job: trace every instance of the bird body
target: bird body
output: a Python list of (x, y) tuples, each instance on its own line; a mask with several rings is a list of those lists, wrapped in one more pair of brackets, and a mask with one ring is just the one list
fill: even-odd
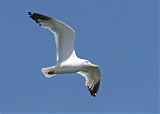
[(45, 68), (42, 68), (42, 71), (45, 76), (49, 78), (50, 77), (54, 76), (57, 74), (76, 73), (77, 73), (85, 77), (86, 81), (85, 85), (87, 86), (92, 96), (96, 96), (96, 94), (98, 91), (100, 83), (100, 76), (101, 78), (100, 70), (98, 66), (93, 64), (87, 60), (78, 58), (75, 52), (74, 48), (75, 32), (73, 29), (63, 22), (56, 19), (51, 18), (47, 16), (41, 14), (30, 12), (28, 12), (28, 13), (32, 19), (36, 21), (38, 24), (44, 28), (48, 29), (53, 33), (55, 37), (56, 49), (57, 61), (57, 65)]

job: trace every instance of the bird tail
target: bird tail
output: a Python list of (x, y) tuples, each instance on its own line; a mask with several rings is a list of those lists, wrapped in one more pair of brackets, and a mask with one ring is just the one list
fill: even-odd
[(51, 67), (42, 68), (42, 72), (45, 76), (45, 77), (49, 78), (57, 74), (54, 73), (55, 66), (51, 66)]

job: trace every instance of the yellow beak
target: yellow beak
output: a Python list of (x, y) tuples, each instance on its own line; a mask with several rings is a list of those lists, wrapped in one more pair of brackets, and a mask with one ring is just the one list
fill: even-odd
[(90, 66), (95, 67), (97, 66), (94, 64), (90, 64)]

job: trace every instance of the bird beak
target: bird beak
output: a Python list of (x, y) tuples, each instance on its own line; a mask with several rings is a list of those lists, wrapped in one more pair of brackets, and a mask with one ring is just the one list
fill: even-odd
[(97, 66), (94, 64), (90, 64), (90, 66), (95, 67)]

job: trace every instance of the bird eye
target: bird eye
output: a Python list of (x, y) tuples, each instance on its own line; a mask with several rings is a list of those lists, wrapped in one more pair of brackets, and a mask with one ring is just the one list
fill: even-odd
[(87, 63), (91, 63), (89, 61), (85, 61)]

